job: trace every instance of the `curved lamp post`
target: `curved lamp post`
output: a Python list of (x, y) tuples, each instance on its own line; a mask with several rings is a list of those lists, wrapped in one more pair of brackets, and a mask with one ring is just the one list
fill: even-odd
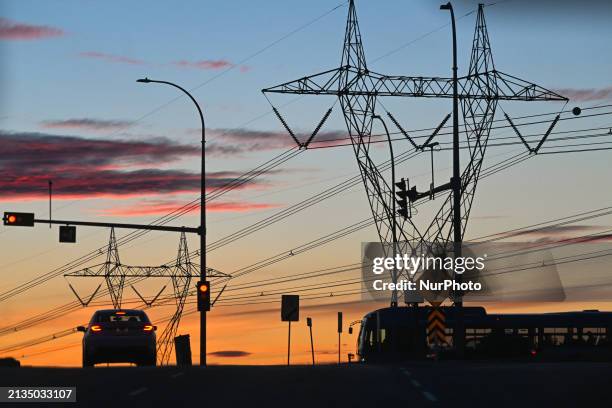
[[(394, 153), (391, 138), (386, 123), (379, 115), (373, 115), (371, 119), (378, 119), (382, 124), (386, 133), (390, 151), (391, 165), (391, 179), (392, 213), (392, 226), (393, 248), (393, 257), (395, 260), (397, 253), (397, 235), (396, 202), (396, 195), (395, 190), (396, 186)], [(394, 288), (392, 296), (391, 306), (396, 307), (398, 303), (397, 296), (397, 290)], [(397, 280), (397, 271), (394, 267), (394, 273), (393, 280), (395, 284)]]
[[(459, 134), (458, 115), (458, 91), (457, 68), (457, 50), (455, 18), (452, 5), (449, 1), (448, 3), (440, 6), (440, 10), (449, 10), (451, 15), (453, 48), (453, 65), (452, 69), (453, 73), (453, 176), (451, 180), (451, 184), (453, 193), (453, 224), (454, 258), (461, 257), (462, 248), (461, 223), (461, 185), (460, 162)], [(456, 308), (457, 316), (453, 342), (459, 358), (463, 358), (465, 343), (465, 330), (463, 316), (463, 293), (459, 293), (455, 295), (454, 303)], [(461, 275), (455, 273), (455, 281), (460, 283), (462, 279)]]
[[(201, 125), (201, 176), (200, 199), (200, 265), (200, 277), (201, 281), (205, 281), (207, 272), (206, 259), (206, 217), (205, 188), (206, 184), (205, 179), (205, 124), (202, 111), (196, 99), (185, 89), (178, 85), (168, 81), (154, 80), (146, 78), (136, 80), (140, 83), (156, 83), (169, 85), (178, 89), (188, 96), (195, 105), (199, 114)], [(206, 310), (200, 311), (200, 365), (206, 366)]]

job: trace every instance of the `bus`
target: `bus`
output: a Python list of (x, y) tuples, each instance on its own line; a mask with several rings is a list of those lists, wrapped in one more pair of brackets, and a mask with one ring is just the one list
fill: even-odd
[[(587, 310), (575, 312), (528, 314), (488, 314), (484, 307), (462, 307), (465, 332), (465, 358), (472, 358), (592, 359), (612, 361), (612, 312), (603, 312), (596, 310)], [(445, 328), (442, 338), (431, 341), (427, 333), (428, 316), (433, 309), (429, 306), (406, 306), (385, 308), (373, 311), (364, 316), (361, 322), (357, 343), (357, 351), (360, 362), (371, 362), (399, 361), (413, 359), (424, 359), (434, 356), (441, 358), (454, 356), (453, 341), (453, 329), (457, 321), (458, 309), (452, 306), (443, 306), (439, 307), (445, 316)]]

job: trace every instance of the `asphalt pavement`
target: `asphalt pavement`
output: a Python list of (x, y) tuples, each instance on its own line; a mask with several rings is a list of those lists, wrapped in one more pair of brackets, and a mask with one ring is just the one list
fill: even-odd
[[(464, 362), (440, 361), (436, 362), (419, 362), (388, 366), (354, 364), (350, 365), (286, 366), (211, 366), (207, 368), (193, 367), (141, 367), (51, 368), (0, 368), (0, 386), (76, 386), (77, 403), (36, 403), (36, 406), (99, 407), (180, 407), (184, 406), (317, 408), (321, 407), (417, 407), (440, 406), (465, 407), (584, 407), (589, 406), (612, 407), (612, 363), (550, 363)], [(35, 404), (11, 403), (0, 403), (0, 407), (9, 406), (26, 407)]]

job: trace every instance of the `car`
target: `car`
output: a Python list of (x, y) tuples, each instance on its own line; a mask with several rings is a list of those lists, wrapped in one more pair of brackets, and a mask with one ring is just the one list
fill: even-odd
[(84, 333), (83, 339), (82, 356), (83, 367), (91, 367), (99, 363), (133, 363), (139, 366), (156, 366), (156, 326), (152, 325), (146, 313), (141, 310), (111, 309), (109, 310), (99, 310), (94, 313), (87, 327), (78, 326), (77, 331)]

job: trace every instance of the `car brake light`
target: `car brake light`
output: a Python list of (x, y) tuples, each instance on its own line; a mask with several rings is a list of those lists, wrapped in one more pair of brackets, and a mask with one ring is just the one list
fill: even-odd
[(102, 327), (99, 325), (95, 325), (91, 326), (91, 331), (95, 332), (99, 332), (102, 331)]
[(154, 330), (154, 326), (152, 325), (145, 325), (143, 329), (145, 331), (150, 332), (148, 331), (152, 331)]
[(118, 311), (114, 314), (119, 315), (124, 315), (127, 313), (124, 311)]

